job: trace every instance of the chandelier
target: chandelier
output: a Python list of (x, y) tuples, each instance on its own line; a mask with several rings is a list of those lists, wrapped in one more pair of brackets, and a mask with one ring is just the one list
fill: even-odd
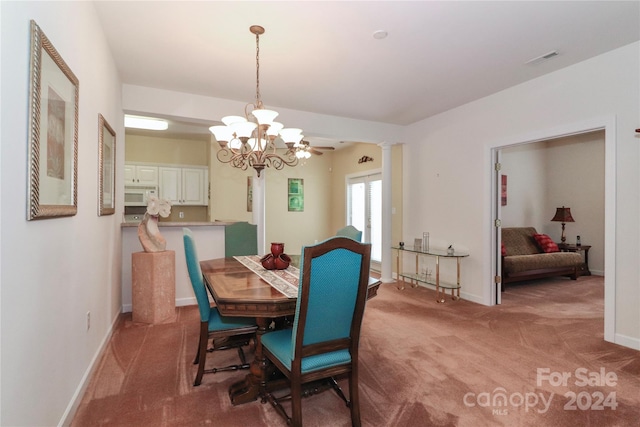
[[(224, 125), (213, 126), (209, 128), (215, 137), (220, 146), (217, 155), (218, 160), (245, 171), (249, 167), (254, 168), (259, 176), (265, 167), (271, 167), (277, 170), (283, 169), (285, 165), (294, 166), (298, 164), (298, 159), (302, 158), (299, 152), (304, 148), (301, 143), (303, 137), (301, 128), (284, 128), (283, 124), (273, 120), (279, 115), (276, 111), (264, 109), (260, 94), (259, 63), (259, 36), (265, 32), (264, 28), (254, 24), (249, 30), (256, 38), (256, 92), (255, 103), (250, 103), (245, 106), (244, 116), (226, 116), (221, 119)], [(284, 153), (279, 154), (276, 149), (276, 141), (278, 137), (285, 143), (287, 148)]]

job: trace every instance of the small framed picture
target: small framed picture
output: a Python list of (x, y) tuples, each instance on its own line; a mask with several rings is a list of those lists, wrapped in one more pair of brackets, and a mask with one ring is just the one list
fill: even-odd
[(502, 175), (501, 178), (501, 206), (506, 206), (507, 204), (507, 175)]
[(98, 216), (115, 214), (115, 162), (116, 136), (115, 132), (101, 114), (99, 114), (99, 199)]
[(288, 178), (288, 193), (291, 195), (303, 194), (303, 179), (294, 179), (290, 178), (289, 180)]
[(304, 209), (304, 201), (302, 196), (294, 195), (290, 195), (288, 198), (288, 211), (293, 212), (302, 212)]
[(304, 212), (304, 183), (303, 179), (288, 178), (288, 212)]
[(29, 155), (28, 172), (29, 176), (27, 218), (29, 220), (77, 215), (77, 182), (79, 95), (79, 81), (38, 25), (32, 19), (31, 24), (29, 110)]

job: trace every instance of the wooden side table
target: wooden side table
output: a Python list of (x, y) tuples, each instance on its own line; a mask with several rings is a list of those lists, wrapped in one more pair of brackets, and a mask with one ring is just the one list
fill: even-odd
[(559, 243), (558, 248), (563, 252), (578, 252), (583, 253), (584, 262), (581, 267), (581, 271), (580, 275), (590, 276), (591, 274), (588, 264), (588, 253), (591, 246), (589, 245), (577, 245), (573, 244)]

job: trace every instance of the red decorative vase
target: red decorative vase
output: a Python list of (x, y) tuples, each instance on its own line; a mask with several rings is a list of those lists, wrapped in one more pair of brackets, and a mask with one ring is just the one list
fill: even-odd
[(275, 257), (275, 268), (279, 270), (287, 269), (291, 261), (291, 258), (287, 255), (283, 253), (284, 254), (280, 254), (276, 259)]
[(271, 243), (271, 252), (276, 259), (280, 254), (282, 254), (284, 251), (284, 243)]
[(261, 263), (264, 268), (268, 270), (274, 270), (276, 267), (275, 263), (276, 259), (272, 254), (268, 254), (261, 258)]

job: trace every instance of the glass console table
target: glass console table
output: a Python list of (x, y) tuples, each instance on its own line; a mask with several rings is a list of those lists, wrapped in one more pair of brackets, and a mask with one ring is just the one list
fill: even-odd
[[(397, 251), (397, 261), (398, 289), (404, 289), (404, 283), (408, 280), (412, 287), (417, 287), (419, 283), (423, 283), (435, 286), (437, 294), (437, 303), (445, 303), (446, 290), (451, 290), (451, 298), (454, 300), (460, 300), (460, 259), (469, 256), (469, 254), (455, 251), (451, 254), (445, 249), (432, 249), (425, 251), (406, 246), (404, 247), (391, 247)], [(456, 259), (457, 275), (457, 279), (455, 284), (440, 281), (440, 258)], [(435, 278), (428, 274), (421, 274), (419, 271), (419, 260), (421, 256), (435, 257)], [(401, 267), (401, 256), (411, 254), (415, 255), (415, 273), (402, 272)]]

